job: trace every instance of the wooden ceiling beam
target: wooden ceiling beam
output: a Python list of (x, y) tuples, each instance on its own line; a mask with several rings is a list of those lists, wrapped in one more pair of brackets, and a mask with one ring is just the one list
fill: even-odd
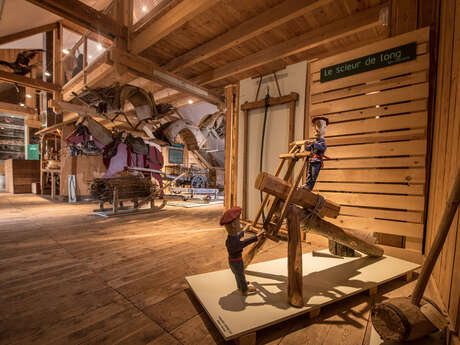
[(128, 35), (128, 31), (127, 27), (118, 23), (110, 17), (95, 9), (77, 0), (27, 0), (28, 2), (45, 9), (51, 12), (94, 32), (97, 32), (109, 38), (113, 38), (118, 37), (126, 39)]
[(175, 72), (215, 55), (223, 51), (231, 48), (287, 22), (295, 18), (309, 13), (316, 9), (325, 5), (334, 0), (309, 0), (305, 1), (291, 0), (286, 0), (280, 4), (244, 22), (232, 29), (172, 60), (163, 67), (170, 71)]
[[(87, 29), (81, 26), (66, 19), (62, 19), (61, 22), (64, 27), (65, 28), (76, 33), (81, 35), (85, 35), (88, 31)], [(112, 45), (112, 39), (110, 39), (100, 34), (95, 32), (89, 31), (87, 38), (97, 42), (101, 43), (102, 46), (106, 48)]]
[(59, 92), (61, 89), (61, 87), (55, 84), (43, 81), (38, 79), (34, 79), (11, 73), (3, 71), (0, 71), (0, 80), (3, 81), (18, 84), (23, 86), (32, 88), (52, 92)]
[(216, 105), (221, 103), (224, 101), (218, 96), (213, 93), (206, 88), (199, 85), (188, 80), (178, 76), (163, 69), (158, 66), (151, 61), (147, 59), (113, 47), (108, 51), (110, 55), (110, 60), (114, 63), (118, 63), (126, 66), (136, 75), (165, 86), (196, 97)]
[(57, 23), (53, 23), (40, 26), (12, 34), (1, 37), (0, 38), (0, 45), (1, 45), (21, 39), (35, 35), (41, 33), (51, 31), (55, 28), (57, 27), (58, 23), (56, 22)]
[(305, 33), (299, 36), (262, 50), (238, 60), (229, 63), (210, 71), (206, 72), (192, 80), (201, 85), (205, 85), (258, 67), (263, 65), (316, 47), (352, 34), (364, 31), (382, 24), (379, 19), (380, 11), (388, 5), (384, 4), (376, 7), (365, 10), (349, 16), (345, 18)]
[(36, 109), (25, 106), (24, 107), (14, 104), (4, 102), (0, 102), (0, 112), (4, 112), (14, 114), (23, 115), (29, 117), (37, 115)]
[(138, 54), (156, 43), (173, 31), (180, 27), (194, 17), (208, 9), (219, 2), (219, 0), (183, 0), (183, 1), (159, 18), (144, 26), (134, 38), (131, 43), (130, 49), (134, 54)]

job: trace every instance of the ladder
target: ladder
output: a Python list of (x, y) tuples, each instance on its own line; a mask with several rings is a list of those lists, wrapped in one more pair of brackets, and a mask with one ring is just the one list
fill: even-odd
[[(280, 154), (280, 161), (274, 175), (278, 178), (286, 162), (287, 164), (287, 168), (282, 179), (287, 182), (292, 178), (293, 171), (298, 161), (301, 160), (301, 168), (295, 177), (294, 181), (291, 185), (287, 199), (285, 201), (265, 193), (265, 195), (254, 220), (247, 227), (251, 227), (256, 230), (260, 230), (260, 226), (258, 226), (258, 222), (268, 203), (268, 212), (262, 227), (265, 231), (265, 236), (270, 239), (277, 242), (280, 240), (278, 233), (281, 226), (286, 215), (287, 209), (293, 194), (299, 183), (308, 164), (310, 153), (305, 148), (306, 140), (301, 141), (294, 141), (289, 144), (290, 149), (288, 154)], [(280, 207), (282, 202), (284, 202), (279, 217), (275, 217), (275, 213)]]

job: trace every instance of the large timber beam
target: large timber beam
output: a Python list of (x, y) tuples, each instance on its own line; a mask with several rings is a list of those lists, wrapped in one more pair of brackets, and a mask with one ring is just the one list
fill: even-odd
[(180, 70), (217, 54), (227, 49), (231, 48), (287, 22), (295, 18), (306, 14), (333, 1), (331, 0), (309, 0), (305, 1), (291, 0), (286, 0), (280, 4), (239, 25), (234, 28), (172, 60), (163, 67), (168, 70), (174, 72)]
[(184, 0), (161, 17), (144, 26), (134, 38), (131, 44), (130, 50), (135, 54), (139, 54), (140, 53), (154, 44), (159, 41), (170, 33), (178, 28), (194, 17), (218, 3), (219, 0)]
[(52, 92), (57, 92), (61, 90), (61, 87), (55, 84), (43, 81), (38, 79), (34, 79), (11, 73), (3, 71), (0, 71), (0, 81), (3, 81), (18, 84), (23, 86), (42, 90)]
[(37, 6), (41, 7), (83, 27), (89, 30), (100, 33), (109, 38), (120, 37), (126, 39), (128, 35), (128, 29), (103, 13), (77, 0), (26, 0)]
[(24, 107), (17, 105), (4, 102), (0, 102), (0, 112), (12, 113), (13, 114), (24, 115), (28, 117), (29, 117), (37, 115), (36, 110), (32, 108), (24, 106)]
[(131, 71), (139, 76), (164, 86), (169, 87), (184, 93), (189, 94), (213, 104), (220, 104), (224, 101), (220, 97), (214, 94), (205, 88), (167, 71), (161, 68), (149, 60), (116, 48), (109, 49), (110, 59), (113, 63), (118, 63), (127, 66)]
[(259, 51), (253, 54), (227, 64), (223, 66), (207, 72), (192, 80), (199, 84), (204, 85), (259, 67), (263, 65), (316, 47), (338, 39), (382, 25), (379, 17), (380, 11), (387, 5), (383, 5), (365, 10), (306, 33), (265, 49)]
[(34, 35), (44, 32), (52, 31), (53, 29), (57, 27), (58, 23), (53, 23), (49, 24), (43, 25), (37, 27), (19, 32), (12, 34), (0, 37), (0, 45), (1, 45)]

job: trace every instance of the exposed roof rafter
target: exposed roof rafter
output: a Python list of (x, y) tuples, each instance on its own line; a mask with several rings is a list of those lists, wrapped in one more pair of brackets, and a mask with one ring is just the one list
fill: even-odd
[(168, 70), (175, 72), (215, 55), (227, 49), (231, 48), (287, 22), (295, 18), (308, 13), (334, 0), (311, 0), (305, 1), (291, 0), (287, 0), (276, 6), (247, 21), (246, 21), (215, 38), (203, 44), (172, 60), (164, 66)]
[(26, 0), (35, 5), (43, 8), (51, 12), (94, 32), (99, 33), (109, 38), (121, 37), (126, 39), (128, 35), (128, 28), (120, 24), (110, 17), (77, 0)]
[(130, 49), (134, 54), (138, 54), (151, 46), (175, 30), (194, 17), (208, 9), (219, 2), (219, 0), (184, 0), (161, 17), (145, 25), (134, 38), (131, 43)]
[(263, 65), (316, 47), (341, 38), (376, 27), (382, 24), (379, 18), (380, 11), (387, 5), (381, 5), (357, 13), (332, 23), (302, 34), (284, 42), (259, 51), (253, 54), (231, 62), (221, 67), (206, 72), (192, 80), (201, 85), (205, 85), (258, 67)]

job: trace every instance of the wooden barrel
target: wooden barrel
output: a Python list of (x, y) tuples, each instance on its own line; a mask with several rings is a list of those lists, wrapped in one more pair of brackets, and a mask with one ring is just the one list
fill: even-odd
[(383, 340), (388, 341), (409, 341), (421, 338), (437, 330), (437, 329), (425, 316), (421, 311), (419, 307), (412, 304), (409, 298), (405, 297), (393, 298), (374, 306), (371, 312), (371, 319), (374, 327)]

